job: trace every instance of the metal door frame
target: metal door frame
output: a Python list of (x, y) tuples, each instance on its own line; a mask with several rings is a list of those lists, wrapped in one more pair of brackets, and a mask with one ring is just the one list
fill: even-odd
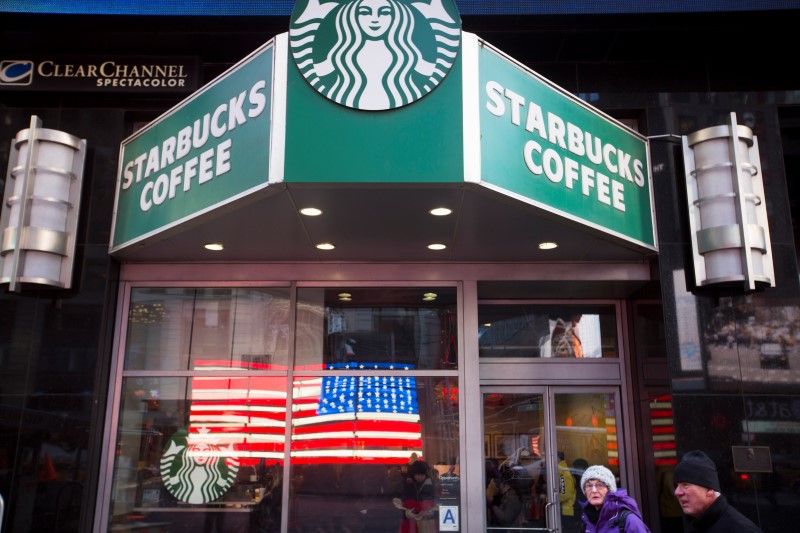
[[(621, 410), (622, 391), (619, 385), (574, 386), (566, 385), (486, 384), (480, 386), (481, 408), (481, 415), (480, 419), (481, 435), (485, 436), (483, 408), (483, 396), (490, 393), (541, 394), (545, 408), (544, 414), (545, 460), (545, 468), (548, 493), (548, 500), (545, 507), (545, 528), (525, 528), (503, 527), (504, 530), (561, 532), (561, 524), (559, 507), (553, 504), (558, 498), (558, 480), (557, 435), (555, 421), (555, 398), (557, 394), (593, 393), (612, 394), (617, 407), (615, 411), (615, 422), (618, 429), (617, 434), (618, 454), (622, 459), (627, 448), (625, 432), (621, 431), (623, 418)], [(620, 480), (626, 480), (625, 462), (620, 459)], [(482, 527), (486, 527), (487, 517), (484, 511)], [(482, 477), (483, 483), (486, 487), (485, 468)]]

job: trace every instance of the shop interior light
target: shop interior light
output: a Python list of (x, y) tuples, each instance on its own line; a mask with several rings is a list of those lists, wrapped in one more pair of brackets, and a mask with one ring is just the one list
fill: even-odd
[(558, 247), (558, 244), (554, 242), (550, 241), (546, 241), (538, 244), (538, 248), (542, 250), (549, 250), (554, 249)]
[(322, 214), (322, 210), (312, 207), (308, 207), (306, 208), (300, 209), (300, 213), (306, 216), (318, 216)]
[(335, 246), (331, 243), (321, 243), (316, 245), (316, 249), (317, 248), (321, 250), (331, 250), (335, 249)]
[(434, 244), (429, 244), (428, 247), (430, 250), (434, 250), (437, 251), (446, 249), (446, 245), (438, 243), (432, 243)]
[(738, 286), (743, 282), (745, 291), (754, 291), (759, 286), (775, 286), (774, 273), (757, 138), (747, 126), (737, 124), (735, 113), (731, 113), (727, 124), (704, 129), (682, 137), (682, 141), (695, 278), (697, 286)]
[(432, 209), (428, 212), (432, 215), (437, 216), (446, 216), (451, 214), (452, 210), (448, 208), (444, 207), (438, 207), (436, 208)]
[(0, 284), (7, 283), (10, 291), (21, 292), (22, 284), (45, 285), (66, 289), (71, 288), (86, 146), (86, 141), (61, 131), (44, 129), (39, 118), (32, 115), (29, 129), (20, 130), (11, 144), (4, 200), (0, 217)]
[(204, 248), (210, 251), (221, 251), (225, 248), (224, 247), (222, 243), (208, 243), (204, 245)]

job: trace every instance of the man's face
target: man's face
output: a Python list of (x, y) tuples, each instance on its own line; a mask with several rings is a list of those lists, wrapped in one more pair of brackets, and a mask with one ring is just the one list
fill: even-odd
[(684, 513), (692, 517), (697, 517), (703, 513), (713, 502), (716, 498), (713, 489), (704, 487), (690, 483), (677, 483), (675, 487), (674, 493)]

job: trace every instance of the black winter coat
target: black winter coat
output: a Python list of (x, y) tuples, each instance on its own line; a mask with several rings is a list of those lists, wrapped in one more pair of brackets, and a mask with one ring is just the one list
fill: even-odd
[(728, 503), (724, 496), (719, 496), (705, 512), (696, 518), (684, 516), (685, 533), (762, 533), (762, 530)]

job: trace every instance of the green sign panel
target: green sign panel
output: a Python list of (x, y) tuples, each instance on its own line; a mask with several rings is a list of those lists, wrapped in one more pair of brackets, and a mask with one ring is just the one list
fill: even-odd
[(481, 182), (546, 210), (650, 248), (655, 248), (651, 185), (647, 140), (511, 61), (488, 47), (480, 47), (479, 56)]
[[(343, 86), (345, 73), (322, 75), (330, 65), (317, 65), (332, 55), (334, 24), (345, 4), (304, 1), (293, 16), (291, 32), (279, 36), (122, 144), (111, 249), (112, 253), (202, 216), (214, 216), (271, 184), (353, 184), (424, 183), (487, 188), (641, 247), (656, 250), (648, 140), (514, 62), (473, 35), (461, 32), (456, 10), (384, 0), (354, 0), (347, 19), (352, 31), (358, 25), (383, 53), (364, 57), (356, 48), (350, 64), (360, 70), (363, 91), (332, 93), (322, 87)], [(405, 36), (421, 51), (416, 61), (436, 63), (441, 70), (432, 86), (409, 99), (392, 99), (396, 88), (385, 76), (394, 63), (381, 64), (381, 84), (370, 86), (370, 60), (387, 60), (396, 42), (384, 40), (401, 11), (426, 27)], [(437, 32), (438, 52), (422, 46), (431, 31)], [(401, 83), (419, 83), (418, 72)]]
[(245, 196), (267, 185), (268, 180), (274, 51), (272, 44), (268, 43), (185, 101), (122, 143), (111, 247), (112, 252)]
[(312, 88), (293, 64), (288, 64), (285, 171), (283, 179), (285, 183), (464, 183), (461, 61), (459, 57), (439, 87), (417, 102), (397, 109), (382, 111), (354, 110), (329, 100)]

